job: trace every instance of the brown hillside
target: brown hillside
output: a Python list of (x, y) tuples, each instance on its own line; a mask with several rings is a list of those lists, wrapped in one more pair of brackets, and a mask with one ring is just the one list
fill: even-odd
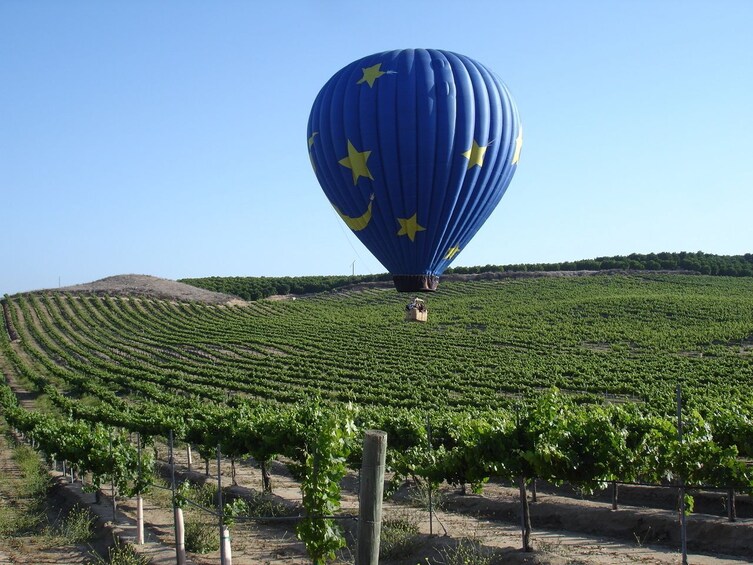
[(100, 295), (123, 296), (138, 296), (169, 300), (201, 302), (211, 304), (236, 304), (245, 302), (237, 297), (194, 287), (187, 284), (147, 275), (138, 275), (130, 274), (112, 276), (89, 283), (70, 286), (49, 290), (73, 293), (92, 293)]

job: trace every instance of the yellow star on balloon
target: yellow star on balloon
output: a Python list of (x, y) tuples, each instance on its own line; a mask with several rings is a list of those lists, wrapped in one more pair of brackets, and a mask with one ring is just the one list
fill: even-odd
[(367, 161), (372, 151), (366, 151), (358, 152), (349, 139), (348, 140), (348, 156), (340, 160), (339, 163), (347, 168), (351, 169), (354, 185), (356, 185), (359, 178), (363, 176), (373, 180), (373, 177), (370, 172), (367, 165)]
[(308, 145), (310, 149), (312, 147), (314, 143), (314, 139), (316, 135), (320, 132), (316, 131), (314, 132), (312, 132), (312, 134), (308, 139)]
[(479, 146), (477, 142), (473, 139), (472, 148), (468, 150), (461, 154), (469, 160), (468, 164), (467, 169), (471, 169), (473, 166), (477, 166), (482, 167), (484, 158), (488, 146)]
[(523, 138), (522, 130), (522, 126), (520, 126), (519, 132), (517, 137), (515, 141), (515, 148), (513, 157), (512, 164), (516, 164), (518, 163), (521, 151)]
[(460, 248), (456, 245), (448, 250), (444, 258), (448, 260), (453, 258), (456, 254), (460, 252)]
[(378, 78), (382, 76), (386, 73), (380, 69), (382, 63), (378, 63), (368, 68), (362, 68), (363, 74), (362, 78), (356, 84), (363, 84), (365, 81), (369, 86), (371, 88), (376, 80)]
[(415, 239), (416, 232), (421, 231), (425, 231), (426, 227), (420, 226), (417, 222), (417, 213), (409, 218), (397, 218), (397, 220), (401, 226), (399, 231), (397, 233), (398, 236), (407, 235), (411, 241), (414, 241)]

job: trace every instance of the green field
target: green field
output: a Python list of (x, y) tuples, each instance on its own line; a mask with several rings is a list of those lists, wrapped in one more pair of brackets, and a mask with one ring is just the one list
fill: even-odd
[(401, 320), (406, 296), (382, 289), (324, 294), (294, 301), (264, 301), (231, 307), (149, 300), (58, 294), (21, 294), (8, 299), (10, 315), (21, 340), (14, 346), (28, 371), (63, 388), (69, 376), (108, 380), (127, 390), (131, 378), (216, 399), (226, 394), (289, 401), (312, 395), (367, 404), (435, 409), (504, 406), (512, 396), (554, 386), (593, 400), (605, 393), (632, 396), (659, 412), (673, 413), (676, 382), (683, 383), (685, 397), (701, 404), (714, 399), (746, 404), (753, 398), (753, 279), (674, 275), (600, 276), (446, 283), (428, 299), (430, 314), (428, 324), (407, 324)]
[[(523, 504), (526, 484), (535, 478), (573, 485), (587, 493), (617, 481), (753, 491), (753, 418), (753, 279), (709, 276), (644, 274), (567, 276), (443, 283), (440, 292), (428, 296), (429, 323), (404, 323), (405, 296), (384, 288), (340, 290), (288, 300), (265, 300), (237, 305), (213, 305), (145, 297), (41, 292), (6, 297), (3, 304), (6, 327), (0, 338), (0, 407), (7, 422), (47, 455), (91, 474), (95, 486), (112, 480), (122, 494), (140, 494), (151, 480), (132, 440), (135, 432), (141, 447), (168, 436), (195, 446), (206, 459), (218, 451), (237, 461), (249, 456), (262, 463), (282, 456), (300, 475), (305, 510), (312, 515), (329, 515), (340, 505), (339, 483), (348, 467), (359, 468), (364, 429), (382, 429), (388, 434), (387, 464), (396, 481), (407, 478), (479, 488), (492, 477), (519, 482)], [(22, 406), (10, 385), (39, 390), (34, 407)], [(298, 528), (311, 552), (324, 541), (320, 531)], [(677, 433), (676, 390), (679, 383), (683, 394), (682, 434)], [(334, 549), (345, 543), (341, 533), (328, 539)]]

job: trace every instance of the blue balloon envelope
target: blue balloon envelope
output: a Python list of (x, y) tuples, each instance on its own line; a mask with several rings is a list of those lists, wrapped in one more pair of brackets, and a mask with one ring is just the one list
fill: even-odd
[(353, 62), (335, 74), (320, 91), (312, 107), (308, 125), (308, 146), (311, 162), (322, 189), (339, 216), (392, 275), (399, 292), (435, 291), (440, 275), (460, 253), (499, 203), (516, 169), (522, 145), (522, 129), (516, 107), (504, 83), (481, 64), (465, 56), (442, 50), (409, 49), (378, 53)]

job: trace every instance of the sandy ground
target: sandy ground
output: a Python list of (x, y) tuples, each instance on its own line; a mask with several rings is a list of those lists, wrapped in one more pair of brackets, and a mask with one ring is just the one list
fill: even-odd
[[(102, 537), (91, 542), (92, 545), (63, 543), (64, 540), (48, 535), (42, 535), (41, 530), (48, 524), (53, 524), (69, 507), (53, 494), (48, 500), (46, 521), (35, 531), (4, 536), (0, 533), (0, 565), (43, 564), (74, 564), (85, 563), (89, 560), (93, 546), (101, 546)], [(7, 437), (0, 437), (0, 472), (3, 478), (0, 490), (0, 513), (23, 505), (27, 502), (15, 497), (13, 491), (16, 487), (16, 481), (20, 480), (21, 474), (18, 466), (12, 457), (12, 450)]]
[(49, 290), (73, 293), (89, 293), (120, 296), (146, 296), (152, 298), (183, 301), (196, 301), (211, 304), (241, 304), (245, 302), (237, 297), (202, 289), (183, 283), (147, 275), (116, 275), (89, 283), (63, 287)]
[[(473, 539), (487, 549), (496, 552), (497, 563), (530, 563), (558, 565), (583, 563), (604, 565), (615, 563), (680, 564), (679, 545), (663, 528), (678, 530), (675, 511), (638, 508), (625, 505), (615, 512), (611, 510), (611, 503), (575, 499), (557, 494), (538, 492), (538, 502), (532, 504), (534, 554), (520, 552), (521, 537), (517, 515), (517, 489), (495, 484), (487, 486), (484, 495), (461, 495), (448, 486), (441, 490), (446, 510), (436, 511), (430, 526), (428, 511), (409, 503), (410, 496), (405, 488), (384, 504), (384, 518), (397, 517), (418, 523), (420, 533), (411, 544), (412, 553), (405, 558), (380, 561), (385, 565), (414, 565), (425, 562), (425, 558), (438, 559), (442, 548), (452, 545), (461, 539)], [(233, 529), (233, 563), (238, 564), (309, 564), (302, 542), (296, 541), (293, 523), (261, 525), (254, 523), (241, 523)], [(694, 515), (688, 521), (697, 528), (689, 527), (689, 533), (695, 536), (695, 545), (705, 546), (699, 536), (712, 535), (719, 543), (715, 550), (708, 552), (692, 551), (688, 562), (701, 565), (750, 563), (753, 521), (746, 518), (731, 525), (722, 516)], [(275, 463), (272, 470), (275, 497), (289, 505), (300, 504), (300, 489), (283, 465)], [(261, 489), (261, 472), (251, 461), (236, 465), (234, 494), (241, 496)], [(217, 478), (204, 476), (204, 462), (194, 461), (193, 471), (188, 474), (186, 452), (176, 449), (176, 467), (179, 478), (189, 477), (193, 480), (214, 482)], [(170, 509), (150, 501), (149, 519), (160, 524), (166, 543), (172, 542)], [(357, 476), (349, 475), (343, 482), (343, 514), (357, 515)], [(554, 520), (586, 530), (623, 533), (621, 537), (608, 537), (598, 534), (537, 527), (537, 522), (549, 523)], [(220, 555), (216, 552), (201, 556), (191, 555), (195, 563), (202, 565), (217, 562)], [(223, 461), (222, 478), (224, 486), (232, 483), (230, 461)], [(343, 521), (349, 542), (353, 541), (355, 522)], [(346, 549), (339, 562), (352, 564), (352, 554)], [(631, 532), (642, 524), (653, 524), (653, 530)], [(725, 556), (719, 548), (723, 542), (735, 556)], [(216, 477), (216, 463), (212, 463), (209, 471)], [(663, 535), (665, 544), (651, 543)], [(710, 530), (698, 529), (698, 523)]]

